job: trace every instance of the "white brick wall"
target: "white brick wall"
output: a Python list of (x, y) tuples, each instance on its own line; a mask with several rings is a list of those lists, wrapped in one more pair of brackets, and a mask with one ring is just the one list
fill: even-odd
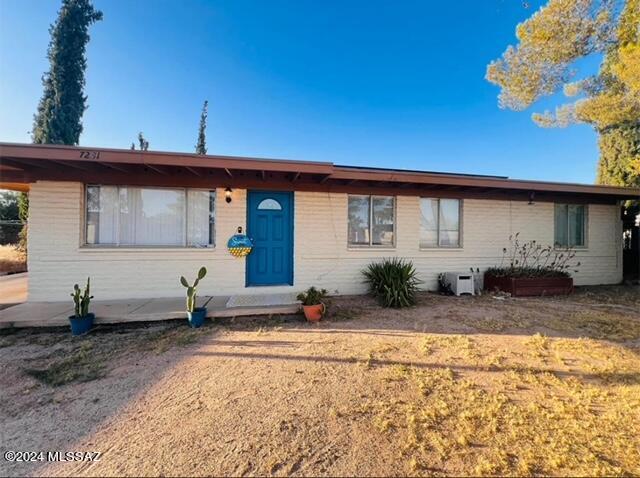
[[(235, 189), (232, 204), (225, 203), (223, 189), (218, 190), (216, 220), (216, 249), (145, 249), (141, 248), (101, 249), (81, 247), (83, 216), (83, 185), (70, 182), (40, 182), (32, 184), (30, 197), (29, 260), (29, 301), (68, 300), (71, 286), (91, 276), (95, 299), (107, 299), (181, 296), (183, 291), (177, 280), (180, 275), (193, 276), (201, 265), (207, 266), (209, 273), (198, 290), (202, 296), (303, 289), (311, 285), (325, 287), (333, 293), (347, 294), (364, 292), (360, 271), (373, 259), (391, 256), (403, 257), (413, 261), (426, 288), (435, 288), (437, 274), (444, 271), (466, 271), (471, 267), (485, 268), (499, 263), (509, 235), (519, 231), (523, 240), (535, 239), (547, 245), (553, 242), (553, 204), (466, 199), (463, 204), (462, 249), (419, 250), (419, 198), (404, 196), (397, 197), (396, 247), (388, 249), (348, 249), (347, 244), (347, 194), (295, 192), (294, 287), (245, 288), (245, 260), (232, 257), (226, 250), (226, 242), (239, 226), (246, 227), (246, 191)], [(622, 278), (621, 224), (618, 206), (589, 205), (588, 249), (578, 252), (582, 265), (575, 277), (577, 284), (619, 283)]]

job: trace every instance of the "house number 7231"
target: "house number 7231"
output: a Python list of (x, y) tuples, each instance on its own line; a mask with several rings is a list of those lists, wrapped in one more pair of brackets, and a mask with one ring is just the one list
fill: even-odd
[(83, 159), (99, 159), (100, 155), (100, 151), (81, 151), (80, 154), (80, 158)]

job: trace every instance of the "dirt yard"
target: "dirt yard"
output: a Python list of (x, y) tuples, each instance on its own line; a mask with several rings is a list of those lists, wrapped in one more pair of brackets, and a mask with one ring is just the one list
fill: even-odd
[(572, 297), (552, 299), (456, 298), (424, 294), (416, 308), (385, 311), (365, 297), (334, 299), (329, 320), (313, 327), (294, 317), (229, 321), (190, 331), (182, 322), (138, 327), (101, 327), (84, 338), (73, 338), (65, 331), (9, 331), (0, 336), (1, 451), (101, 451), (99, 462), (17, 463), (0, 460), (0, 475), (174, 475), (520, 475), (639, 475), (640, 463), (640, 288), (613, 287), (582, 290)]

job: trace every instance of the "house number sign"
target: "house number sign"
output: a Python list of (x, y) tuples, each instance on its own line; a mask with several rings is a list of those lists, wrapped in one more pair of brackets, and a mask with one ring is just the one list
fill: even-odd
[(96, 160), (100, 158), (100, 152), (98, 151), (80, 151), (80, 158), (83, 159), (91, 159)]

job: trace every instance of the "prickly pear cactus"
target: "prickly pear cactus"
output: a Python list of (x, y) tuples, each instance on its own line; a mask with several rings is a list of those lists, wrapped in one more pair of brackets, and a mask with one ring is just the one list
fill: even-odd
[(187, 312), (193, 312), (196, 306), (197, 286), (201, 280), (207, 275), (207, 270), (203, 265), (198, 272), (197, 277), (192, 285), (190, 285), (184, 276), (180, 276), (180, 282), (186, 289), (186, 308)]

